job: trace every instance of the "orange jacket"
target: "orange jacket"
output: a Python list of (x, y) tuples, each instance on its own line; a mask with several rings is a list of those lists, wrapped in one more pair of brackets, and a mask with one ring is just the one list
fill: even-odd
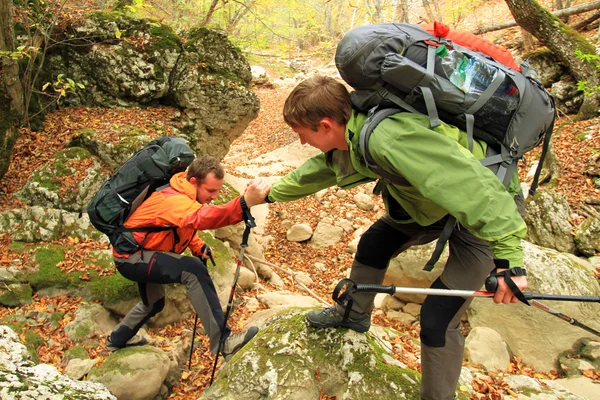
[[(242, 210), (239, 196), (224, 205), (215, 206), (199, 204), (196, 200), (196, 187), (186, 180), (186, 172), (181, 172), (173, 176), (170, 181), (170, 186), (162, 190), (155, 192), (139, 206), (123, 225), (128, 228), (149, 227), (176, 227), (176, 238), (172, 229), (158, 232), (132, 232), (135, 240), (147, 250), (155, 250), (182, 253), (188, 246), (194, 255), (198, 255), (204, 243), (196, 234), (197, 230), (215, 229), (242, 221)], [(127, 258), (130, 254), (120, 254), (112, 250), (116, 257)]]

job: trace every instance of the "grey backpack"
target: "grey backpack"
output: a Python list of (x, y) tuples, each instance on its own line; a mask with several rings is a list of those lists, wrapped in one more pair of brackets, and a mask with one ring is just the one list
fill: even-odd
[[(402, 177), (393, 175), (378, 167), (369, 154), (368, 147), (369, 137), (379, 122), (392, 114), (402, 111), (428, 115), (431, 127), (438, 126), (442, 120), (467, 132), (471, 150), (473, 137), (484, 140), (495, 154), (480, 161), (492, 169), (506, 186), (516, 170), (517, 162), (528, 151), (544, 142), (543, 151), (530, 192), (535, 191), (550, 139), (556, 113), (553, 98), (534, 77), (535, 73), (524, 64), (519, 72), (502, 64), (485, 54), (454, 43), (444, 38), (435, 36), (418, 25), (399, 23), (363, 26), (353, 29), (345, 35), (337, 46), (335, 62), (342, 78), (355, 89), (351, 94), (352, 102), (355, 107), (369, 115), (360, 135), (360, 146), (368, 166), (385, 180), (394, 183), (407, 184)], [(488, 87), (480, 93), (465, 92), (449, 80), (441, 56), (435, 52), (442, 44), (461, 53), (469, 60), (482, 62), (496, 72)], [(519, 93), (514, 94), (517, 103), (512, 110), (501, 107), (503, 94), (500, 87), (513, 85)], [(428, 267), (432, 267), (439, 256), (455, 222), (454, 218), (449, 219)]]

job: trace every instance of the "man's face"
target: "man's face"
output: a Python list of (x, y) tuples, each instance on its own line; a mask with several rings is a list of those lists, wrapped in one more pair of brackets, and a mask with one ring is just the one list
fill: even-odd
[(196, 199), (198, 203), (204, 204), (208, 204), (217, 198), (219, 192), (222, 188), (224, 179), (218, 179), (213, 172), (209, 172), (204, 180), (200, 183), (193, 178), (189, 181), (196, 186)]

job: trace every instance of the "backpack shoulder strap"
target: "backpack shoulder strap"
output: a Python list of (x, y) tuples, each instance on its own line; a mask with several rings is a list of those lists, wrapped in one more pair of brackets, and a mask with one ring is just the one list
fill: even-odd
[(367, 119), (362, 127), (359, 138), (359, 146), (365, 162), (366, 166), (386, 181), (395, 184), (406, 186), (410, 186), (410, 183), (402, 176), (393, 174), (378, 166), (371, 156), (368, 148), (370, 136), (381, 121), (394, 114), (402, 112), (402, 110), (395, 108), (388, 108), (377, 110), (376, 106), (368, 112)]

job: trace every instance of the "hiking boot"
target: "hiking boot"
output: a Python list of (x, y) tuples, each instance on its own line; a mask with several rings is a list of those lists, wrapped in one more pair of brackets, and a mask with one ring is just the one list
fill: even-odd
[(107, 350), (111, 351), (115, 351), (125, 347), (136, 346), (141, 346), (147, 344), (147, 339), (142, 336), (138, 333), (132, 337), (125, 345), (126, 346), (117, 346), (112, 343), (111, 335), (109, 334), (106, 339), (106, 346)]
[(225, 359), (229, 359), (238, 351), (243, 347), (257, 334), (259, 330), (256, 326), (251, 327), (245, 332), (238, 333), (234, 334), (230, 334), (226, 340), (223, 346), (222, 354)]
[(363, 333), (368, 331), (371, 323), (370, 318), (370, 314), (362, 318), (348, 318), (348, 320), (344, 322), (343, 317), (337, 310), (336, 306), (331, 307), (318, 310), (314, 310), (309, 312), (306, 317), (307, 322), (312, 326), (318, 328), (334, 328), (343, 327), (351, 329), (358, 332)]

